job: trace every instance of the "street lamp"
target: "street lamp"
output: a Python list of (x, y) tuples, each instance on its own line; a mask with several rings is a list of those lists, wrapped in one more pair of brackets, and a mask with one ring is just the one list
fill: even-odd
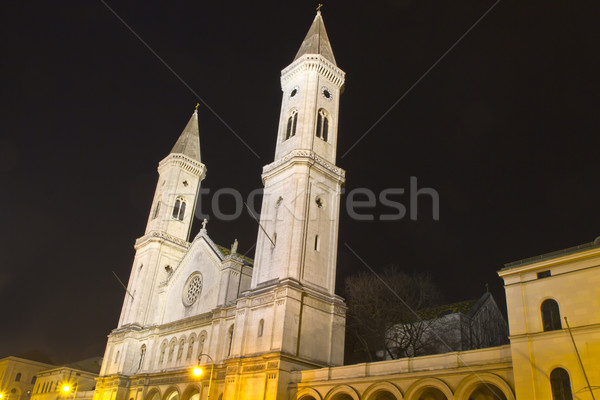
[(207, 400), (209, 400), (210, 399), (212, 379), (214, 366), (214, 361), (210, 355), (203, 353), (202, 353), (198, 355), (198, 362), (197, 366), (193, 369), (193, 373), (196, 377), (200, 377), (203, 373), (203, 370), (200, 365), (202, 356), (206, 356), (210, 359), (211, 363), (211, 370), (209, 380), (208, 391)]
[(61, 388), (61, 390), (65, 397), (68, 397), (68, 395), (73, 389), (73, 400), (75, 400), (76, 395), (78, 387), (78, 385), (79, 384), (75, 383), (72, 385), (68, 383), (65, 383)]

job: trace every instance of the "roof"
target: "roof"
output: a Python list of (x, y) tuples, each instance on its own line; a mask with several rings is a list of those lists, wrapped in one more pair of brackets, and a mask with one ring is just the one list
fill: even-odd
[(294, 60), (294, 61), (306, 54), (320, 54), (326, 59), (330, 61), (337, 66), (333, 53), (325, 28), (323, 19), (319, 10), (317, 13), (307, 34)]
[(471, 316), (475, 314), (475, 313), (487, 299), (491, 295), (487, 291), (484, 295), (477, 299), (473, 299), (425, 309), (419, 311), (418, 314), (423, 320), (429, 320), (439, 318), (451, 314), (462, 313)]
[(79, 370), (96, 374), (100, 372), (103, 357), (99, 356), (94, 357), (78, 361), (65, 365), (66, 367)]
[[(250, 265), (253, 265), (254, 261), (254, 260), (250, 258), (240, 254), (236, 253), (236, 256), (240, 258)], [(224, 256), (227, 256), (231, 254), (231, 250), (225, 247), (218, 245), (216, 245), (219, 250), (223, 253)]]
[(518, 267), (538, 262), (560, 257), (569, 255), (600, 247), (600, 236), (592, 242), (587, 243), (572, 247), (528, 258), (520, 260), (505, 264), (505, 267), (500, 270), (502, 271), (507, 270)]
[(171, 154), (175, 153), (178, 154), (183, 154), (196, 161), (201, 161), (200, 150), (199, 132), (198, 115), (197, 110), (195, 110), (172, 150), (171, 149)]

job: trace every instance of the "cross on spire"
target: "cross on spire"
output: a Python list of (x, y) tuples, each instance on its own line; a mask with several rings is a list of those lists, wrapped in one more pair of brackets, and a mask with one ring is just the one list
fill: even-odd
[(322, 9), (323, 4), (321, 3), (319, 3), (316, 9), (316, 11), (320, 11), (321, 7)]

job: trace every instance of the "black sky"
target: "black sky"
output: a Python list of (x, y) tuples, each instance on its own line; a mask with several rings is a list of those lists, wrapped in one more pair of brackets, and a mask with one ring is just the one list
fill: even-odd
[[(344, 276), (366, 270), (343, 243), (347, 244), (377, 271), (392, 263), (405, 270), (430, 272), (451, 302), (480, 296), (488, 282), (501, 307), (505, 308), (502, 283), (495, 273), (507, 262), (587, 242), (600, 235), (598, 161), (600, 34), (597, 1), (500, 1), (346, 157), (340, 157), (495, 3), (491, 1), (452, 1), (404, 0), (367, 2), (327, 0), (322, 12), (338, 66), (347, 73), (346, 89), (341, 101), (337, 165), (347, 170), (346, 192), (363, 186), (377, 192), (386, 188), (408, 188), (411, 175), (417, 177), (420, 187), (433, 187), (440, 195), (440, 221), (432, 221), (429, 202), (422, 202), (418, 221), (355, 221), (342, 211), (338, 263), (338, 289)], [(2, 85), (0, 131), (0, 251), (1, 357), (39, 348), (59, 364), (103, 353), (107, 334), (116, 326), (124, 293), (110, 271), (128, 280), (135, 238), (142, 236), (157, 179), (156, 164), (168, 153), (193, 111), (197, 98), (100, 1), (3, 2), (0, 28)], [(273, 160), (281, 97), (279, 71), (292, 61), (315, 14), (313, 2), (175, 2), (106, 0), (119, 16), (258, 153), (256, 158), (205, 106), (200, 108), (202, 158), (209, 171), (203, 189), (235, 188), (245, 195), (261, 186), (261, 167)], [(238, 237), (241, 251), (249, 249), (256, 239), (257, 225), (246, 215), (232, 222), (212, 220), (207, 227), (213, 240), (227, 246)], [(210, 195), (203, 197), (202, 211), (211, 215)], [(409, 206), (408, 195), (397, 198)], [(380, 208), (377, 215), (394, 211)]]

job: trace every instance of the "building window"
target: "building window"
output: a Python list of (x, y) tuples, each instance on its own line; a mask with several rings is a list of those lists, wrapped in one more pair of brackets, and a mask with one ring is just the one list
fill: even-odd
[(285, 140), (286, 140), (294, 136), (296, 132), (298, 114), (297, 110), (292, 110), (288, 118), (287, 123)]
[(320, 242), (319, 235), (316, 235), (315, 237), (314, 246), (314, 250), (318, 251), (319, 249)]
[(138, 368), (138, 370), (142, 369), (145, 356), (146, 350), (146, 346), (144, 343), (141, 347), (140, 352), (140, 358)]
[(33, 376), (32, 381), (31, 379), (31, 383), (33, 386), (36, 382), (37, 376)]
[(16, 378), (15, 376), (15, 381), (18, 382), (21, 380), (21, 375), (22, 377), (21, 373), (17, 373)]
[(324, 109), (320, 109), (318, 113), (317, 126), (316, 136), (321, 139), (325, 141), (328, 141), (328, 137), (329, 121), (327, 114), (327, 113)]
[(572, 390), (571, 392), (570, 378), (568, 373), (565, 369), (561, 368), (556, 368), (551, 372), (550, 377), (551, 386), (552, 392), (552, 396), (553, 400), (573, 400)]
[(195, 334), (192, 334), (188, 342), (188, 349), (186, 355), (186, 359), (187, 361), (191, 360), (193, 352), (193, 348), (195, 341)]
[(120, 353), (120, 351), (117, 351), (114, 361), (115, 364), (117, 364), (119, 359)]
[(262, 319), (259, 321), (258, 330), (258, 337), (262, 337), (263, 336), (264, 326), (264, 319)]
[(198, 342), (198, 357), (199, 359), (202, 353), (203, 355), (204, 346), (205, 340), (206, 342), (207, 335), (206, 331), (202, 331), (199, 336)]
[(228, 335), (227, 340), (228, 338), (228, 344), (227, 349), (228, 347), (227, 354), (228, 358), (231, 354), (232, 344), (233, 341), (234, 325), (231, 325), (230, 329), (229, 327)]
[(168, 362), (172, 362), (176, 345), (176, 339), (172, 339), (170, 343), (168, 357)]
[(181, 338), (179, 342), (179, 344), (176, 361), (179, 362), (181, 361), (184, 349), (185, 343), (185, 338)]
[(158, 201), (155, 207), (153, 212), (152, 219), (156, 219), (158, 216), (160, 208), (161, 202), (162, 201)]
[(560, 317), (560, 313), (558, 303), (552, 299), (548, 299), (543, 302), (541, 306), (541, 310), (543, 326), (543, 331), (549, 331), (562, 329)]
[(185, 215), (186, 203), (182, 198), (177, 198), (175, 204), (172, 215), (172, 217), (181, 221), (182, 221)]
[(552, 276), (551, 275), (551, 271), (549, 270), (545, 271), (539, 272), (537, 274), (537, 278), (540, 279), (548, 277)]
[(163, 364), (165, 356), (165, 354), (167, 346), (167, 342), (166, 340), (162, 343), (161, 347), (161, 351), (159, 359), (159, 366)]

